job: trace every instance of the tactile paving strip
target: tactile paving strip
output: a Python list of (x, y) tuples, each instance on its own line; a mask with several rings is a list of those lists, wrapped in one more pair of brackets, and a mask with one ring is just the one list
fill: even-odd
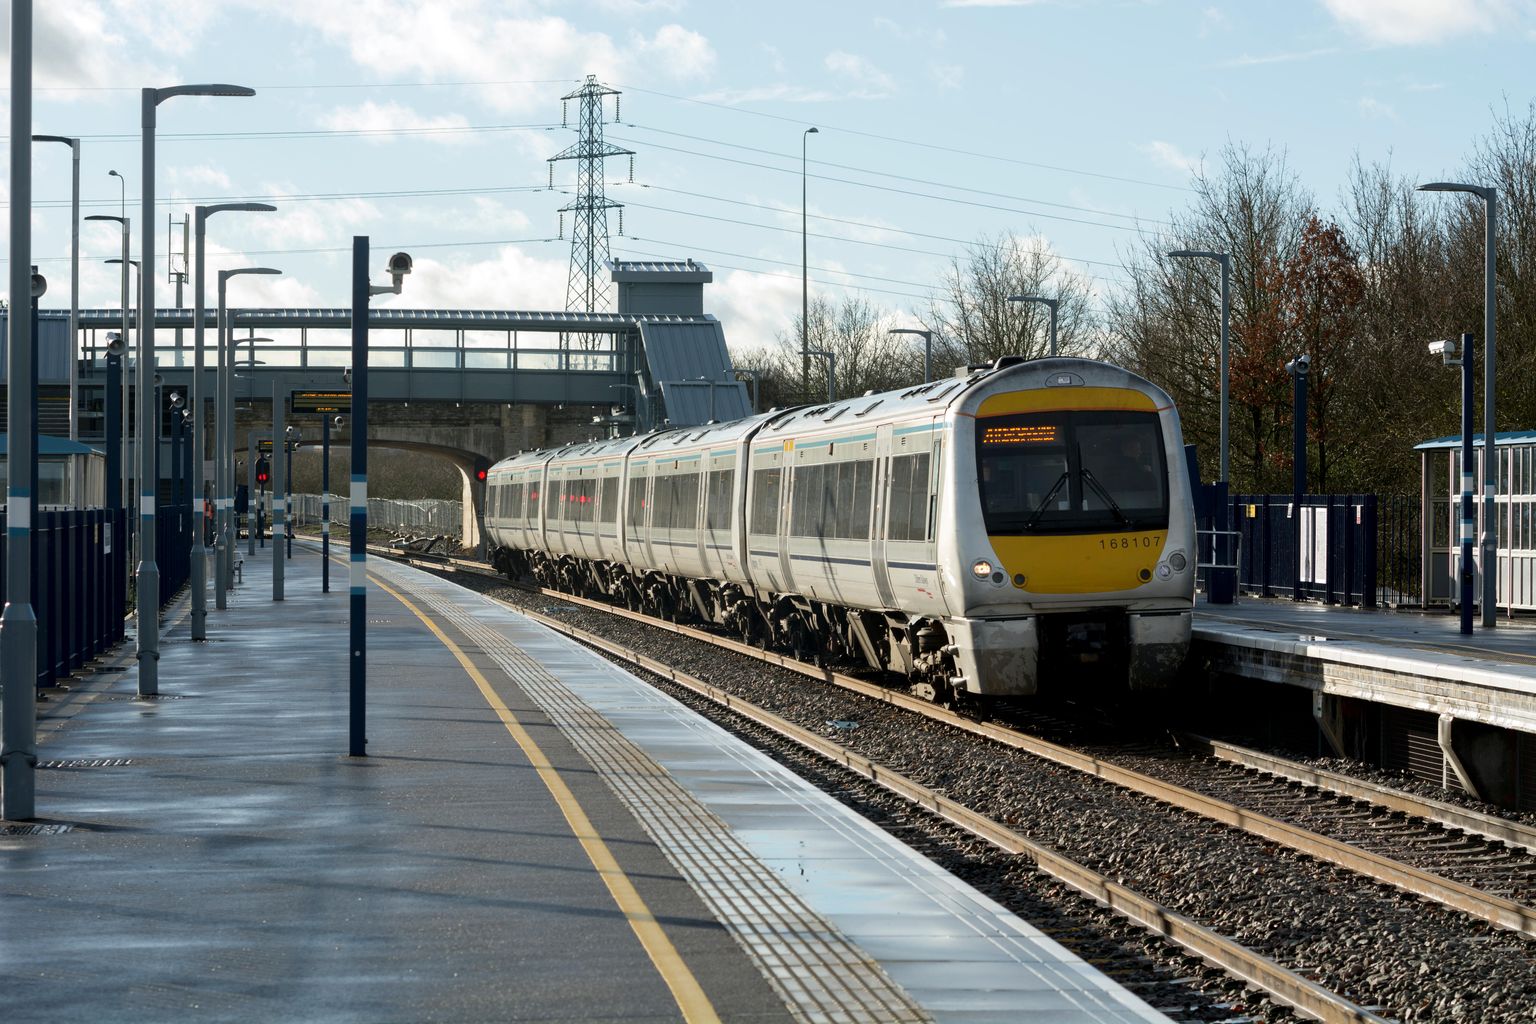
[(475, 619), (472, 612), (411, 580), (414, 595), (451, 622), (515, 679), (604, 777), (675, 866), (754, 960), (797, 1018), (812, 1024), (849, 1024), (873, 1020), (902, 1023), (932, 1020), (875, 962), (828, 921), (813, 911), (733, 835), (728, 826), (673, 780), (663, 768), (622, 735), (542, 665), (500, 633)]

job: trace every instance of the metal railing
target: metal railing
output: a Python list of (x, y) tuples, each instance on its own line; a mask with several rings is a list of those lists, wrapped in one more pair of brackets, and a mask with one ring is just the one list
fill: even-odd
[[(417, 533), (458, 535), (463, 529), (463, 505), (460, 501), (428, 499), (410, 501), (394, 499), (369, 498), (368, 521), (371, 528)], [(291, 509), (297, 526), (319, 524), (321, 517), (323, 496), (315, 494), (296, 494), (291, 496)], [(330, 506), (330, 522), (345, 526), (349, 519), (349, 507), (345, 495), (332, 495)]]

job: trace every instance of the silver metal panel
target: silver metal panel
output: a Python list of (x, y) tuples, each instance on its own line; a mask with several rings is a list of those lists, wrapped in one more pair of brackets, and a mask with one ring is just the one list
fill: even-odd
[[(465, 329), (602, 333), (626, 333), (632, 331), (641, 317), (626, 314), (546, 311), (483, 310), (424, 310), (380, 308), (370, 310), (369, 326), (379, 328)], [(350, 308), (241, 309), (237, 311), (241, 327), (285, 328), (348, 329), (352, 320)], [(120, 309), (81, 309), (79, 322), (83, 329), (117, 329), (122, 325)], [(192, 310), (167, 308), (156, 310), (157, 329), (173, 329), (192, 325)], [(694, 323), (713, 319), (706, 317), (651, 315), (646, 320), (670, 323)], [(208, 311), (205, 322), (213, 327), (216, 313)]]
[(739, 419), (750, 414), (745, 384), (735, 381), (733, 367), (720, 324), (716, 321), (698, 322), (649, 318), (640, 322), (639, 327), (651, 378), (661, 390), (669, 420), (674, 425), (690, 425)]

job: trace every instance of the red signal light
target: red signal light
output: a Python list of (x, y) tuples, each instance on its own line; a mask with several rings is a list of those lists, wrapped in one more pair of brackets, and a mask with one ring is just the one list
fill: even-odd
[(478, 481), (483, 482), (487, 480), (488, 473), (486, 469), (482, 468), (477, 470), (476, 476)]

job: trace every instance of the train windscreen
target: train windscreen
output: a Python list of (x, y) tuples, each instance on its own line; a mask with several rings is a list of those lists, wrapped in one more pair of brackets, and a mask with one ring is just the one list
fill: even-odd
[(1155, 412), (1107, 410), (1079, 410), (1015, 414), (978, 419), (976, 428), (980, 498), (989, 535), (1060, 534), (1166, 529), (1168, 522), (1168, 476), (1159, 419)]

